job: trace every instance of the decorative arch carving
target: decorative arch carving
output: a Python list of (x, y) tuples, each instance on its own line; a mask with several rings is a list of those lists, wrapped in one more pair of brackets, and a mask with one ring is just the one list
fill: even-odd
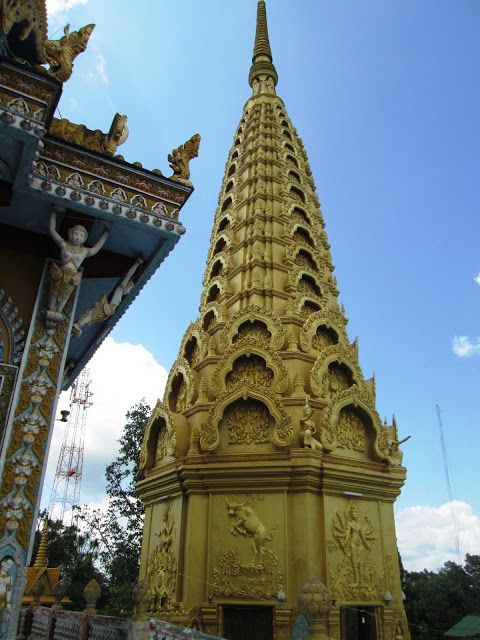
[(223, 231), (217, 238), (213, 247), (213, 249), (210, 260), (211, 259), (230, 247), (231, 241), (229, 235), (227, 231)]
[(283, 448), (291, 446), (293, 439), (293, 430), (291, 417), (287, 414), (285, 410), (273, 393), (262, 389), (262, 391), (246, 386), (231, 392), (227, 392), (220, 396), (215, 404), (210, 411), (206, 422), (201, 425), (200, 432), (200, 446), (203, 452), (213, 452), (219, 446), (220, 442), (219, 424), (226, 408), (237, 400), (241, 398), (245, 399), (250, 398), (256, 399), (266, 405), (275, 422), (272, 438), (272, 443), (277, 446)]
[(204, 281), (204, 285), (211, 280), (218, 277), (222, 277), (226, 276), (228, 267), (226, 257), (220, 253), (215, 256), (212, 260), (212, 263), (207, 272), (208, 276)]
[(194, 393), (194, 378), (189, 363), (183, 356), (179, 356), (173, 365), (169, 374), (165, 390), (163, 402), (174, 412), (182, 413), (192, 404)]
[(191, 368), (196, 365), (190, 362), (187, 356), (188, 346), (191, 340), (195, 338), (198, 349), (197, 355), (193, 358), (197, 362), (203, 361), (207, 354), (207, 346), (205, 336), (201, 328), (200, 320), (190, 324), (181, 340), (180, 353), (188, 361)]
[(201, 320), (201, 324), (203, 331), (208, 332), (212, 328), (214, 324), (222, 321), (221, 312), (216, 302), (212, 302), (205, 306), (202, 316)]
[[(281, 349), (285, 342), (286, 336), (286, 332), (284, 327), (277, 315), (262, 308), (256, 305), (250, 305), (232, 316), (226, 325), (221, 335), (221, 341), (223, 350), (228, 350), (232, 344), (233, 338), (237, 335), (240, 325), (247, 321), (253, 322), (257, 320), (265, 323), (271, 335), (270, 349), (275, 351)], [(236, 345), (237, 349), (239, 345), (237, 341)], [(245, 341), (250, 341), (246, 337)]]
[(303, 352), (308, 353), (311, 351), (313, 338), (316, 334), (317, 328), (323, 325), (333, 330), (343, 341), (347, 342), (348, 340), (345, 328), (345, 321), (343, 317), (340, 313), (332, 311), (319, 311), (309, 316), (309, 317), (305, 322), (300, 334), (299, 340), (300, 348)]
[[(206, 308), (207, 305), (218, 301), (225, 292), (226, 288), (226, 278), (223, 276), (218, 276), (209, 281), (208, 288), (204, 289), (202, 293), (200, 307), (202, 309)], [(218, 295), (216, 297), (212, 297), (214, 294), (214, 290), (215, 286), (218, 291)]]
[(287, 218), (291, 226), (292, 222), (297, 222), (301, 226), (308, 225), (312, 225), (312, 221), (311, 214), (307, 212), (307, 207), (303, 206), (299, 203), (292, 203), (287, 210)]
[[(358, 355), (355, 346), (342, 344), (338, 343), (324, 348), (319, 354), (312, 368), (310, 375), (310, 380), (312, 392), (317, 396), (322, 396), (326, 394), (325, 383), (325, 378), (328, 374), (329, 366), (336, 363), (347, 367), (351, 373), (353, 379), (352, 384), (362, 389), (366, 388), (362, 372), (357, 363)], [(332, 391), (335, 396), (337, 392)]]
[(226, 232), (228, 233), (227, 229), (232, 226), (234, 221), (232, 216), (230, 212), (228, 213), (223, 215), (220, 220), (217, 229), (218, 233)]
[[(306, 267), (296, 267), (290, 271), (289, 276), (290, 284), (294, 291), (300, 294), (315, 298), (316, 297), (322, 299), (322, 291), (320, 286), (318, 283), (318, 273)], [(311, 289), (303, 288), (302, 289), (301, 282), (304, 277), (308, 278), (313, 283)]]
[(359, 389), (355, 384), (354, 386), (338, 395), (330, 406), (320, 428), (320, 440), (326, 451), (331, 451), (338, 446), (337, 427), (340, 414), (343, 408), (361, 409), (369, 418), (374, 435), (373, 442), (373, 453), (381, 460), (385, 460), (392, 464), (397, 465), (401, 462), (401, 454), (398, 450), (398, 443), (388, 427), (384, 426), (376, 410), (371, 404), (371, 398), (367, 391)]
[(321, 311), (321, 306), (318, 298), (314, 299), (308, 296), (302, 295), (296, 304), (294, 302), (294, 313), (305, 319), (309, 317), (313, 314)]
[(316, 234), (312, 228), (308, 229), (305, 223), (302, 224), (295, 220), (287, 223), (285, 227), (285, 235), (293, 240), (293, 242), (298, 244), (299, 246), (310, 247), (311, 250), (316, 249), (318, 242)]
[(319, 271), (319, 266), (314, 256), (316, 252), (311, 248), (307, 249), (306, 247), (301, 246), (296, 248), (296, 252), (293, 259), (293, 263), (300, 267), (308, 269), (312, 271)]
[(19, 365), (23, 353), (25, 333), (19, 311), (12, 299), (1, 287), (0, 289), (0, 363)]
[[(273, 379), (271, 387), (274, 392), (281, 394), (287, 390), (288, 384), (288, 373), (281, 358), (277, 353), (268, 351), (252, 344), (246, 342), (239, 346), (237, 343), (228, 348), (224, 353), (221, 361), (215, 370), (212, 377), (212, 388), (215, 393), (219, 394), (225, 391), (227, 375), (233, 370), (235, 362), (242, 356), (250, 357), (254, 354), (264, 360), (266, 367), (273, 371)], [(241, 381), (239, 384), (244, 385)]]
[(176, 440), (176, 435), (172, 413), (164, 403), (157, 399), (156, 405), (148, 421), (141, 447), (140, 454), (140, 472), (145, 474), (165, 458), (173, 458), (175, 454)]
[[(227, 178), (225, 182), (224, 191), (225, 196), (229, 195), (233, 191), (236, 184), (236, 178), (232, 176), (227, 177)], [(233, 200), (232, 203), (233, 205)]]
[(287, 153), (285, 156), (285, 162), (287, 166), (295, 166), (298, 170), (299, 166), (298, 160), (291, 154), (291, 153)]
[(289, 195), (293, 200), (302, 204), (305, 204), (306, 201), (306, 197), (304, 191), (296, 186), (293, 185), (289, 185), (288, 191)]
[(221, 212), (224, 213), (232, 208), (234, 203), (234, 199), (233, 194), (229, 194), (228, 197), (227, 197), (223, 200), (221, 208)]

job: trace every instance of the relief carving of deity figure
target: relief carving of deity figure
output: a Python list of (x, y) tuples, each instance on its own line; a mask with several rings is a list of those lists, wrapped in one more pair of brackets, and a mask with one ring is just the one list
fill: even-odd
[(302, 417), (299, 419), (302, 426), (302, 430), (300, 436), (305, 448), (310, 448), (314, 450), (322, 450), (324, 446), (313, 436), (316, 432), (315, 422), (312, 418), (314, 413), (308, 402), (308, 397), (306, 397)]
[(56, 213), (54, 210), (51, 215), (49, 229), (51, 237), (60, 249), (61, 265), (53, 263), (50, 270), (50, 291), (48, 303), (47, 319), (59, 321), (64, 308), (75, 288), (81, 281), (80, 267), (85, 259), (98, 253), (103, 246), (108, 236), (110, 226), (103, 222), (105, 229), (98, 241), (93, 247), (86, 247), (85, 243), (88, 236), (87, 230), (82, 225), (77, 225), (68, 229), (68, 240), (63, 238), (56, 229), (57, 221)]
[(337, 510), (332, 524), (333, 534), (339, 543), (346, 556), (350, 559), (354, 582), (351, 586), (354, 588), (361, 588), (363, 579), (363, 568), (366, 555), (371, 549), (376, 537), (373, 526), (366, 516), (361, 521), (358, 507), (354, 503), (342, 513)]

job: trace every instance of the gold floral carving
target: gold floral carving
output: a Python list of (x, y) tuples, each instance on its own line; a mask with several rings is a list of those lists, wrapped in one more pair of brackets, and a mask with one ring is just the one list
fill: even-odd
[(232, 370), (227, 374), (225, 384), (226, 388), (230, 391), (240, 386), (256, 386), (269, 388), (272, 387), (274, 376), (273, 371), (267, 367), (264, 359), (257, 355), (243, 355), (236, 359), (233, 364)]
[[(335, 331), (342, 343), (347, 343), (348, 339), (345, 329), (346, 320), (340, 313), (332, 311), (320, 311), (310, 315), (305, 322), (300, 334), (299, 344), (302, 351), (309, 354), (312, 348), (316, 348), (313, 343), (318, 327), (324, 326)], [(325, 347), (330, 345), (324, 345)]]
[[(244, 340), (240, 346), (236, 343), (225, 351), (221, 361), (214, 372), (212, 378), (212, 388), (216, 394), (226, 389), (233, 388), (241, 384), (259, 384), (265, 387), (271, 387), (277, 393), (284, 393), (288, 386), (288, 373), (279, 355), (274, 352), (269, 352), (252, 344), (249, 340)], [(235, 363), (243, 356), (247, 356), (247, 359), (252, 358), (252, 354), (258, 357), (251, 361), (252, 365), (242, 366), (242, 371), (251, 373), (243, 375), (234, 375)], [(263, 367), (259, 366), (259, 358), (263, 360), (265, 364)], [(267, 369), (273, 372), (273, 383)]]
[[(224, 350), (230, 347), (235, 337), (238, 336), (239, 327), (247, 321), (253, 322), (257, 321), (264, 323), (271, 335), (271, 342), (269, 351), (281, 349), (285, 343), (286, 333), (283, 325), (277, 315), (265, 309), (255, 305), (250, 305), (233, 315), (225, 326), (221, 336), (222, 345)], [(257, 343), (255, 335), (246, 335), (243, 339)], [(240, 340), (239, 336), (235, 345), (239, 346)]]
[[(169, 406), (171, 401), (173, 402), (172, 410), (181, 413), (192, 404), (195, 389), (194, 384), (194, 378), (189, 363), (183, 356), (179, 356), (173, 365), (170, 371), (165, 389), (163, 402)], [(173, 389), (173, 383), (179, 373), (183, 381), (180, 385), (179, 389)], [(172, 398), (174, 394), (176, 397)]]
[(149, 613), (172, 609), (175, 595), (177, 572), (177, 561), (173, 547), (175, 539), (175, 523), (171, 511), (171, 502), (168, 502), (165, 507), (160, 528), (155, 534), (160, 540), (148, 558), (146, 581), (148, 585), (146, 608)]
[(338, 446), (341, 447), (361, 452), (365, 452), (367, 443), (366, 428), (362, 420), (356, 412), (347, 407), (343, 409), (340, 413), (337, 426), (337, 438)]
[(176, 439), (176, 434), (173, 417), (167, 406), (159, 400), (158, 400), (146, 426), (145, 432), (140, 451), (140, 469), (141, 473), (145, 473), (151, 469), (156, 464), (166, 457), (172, 457), (175, 455)]
[(246, 400), (240, 399), (228, 406), (224, 413), (223, 418), (228, 429), (229, 435), (229, 440), (231, 444), (237, 444), (264, 443), (270, 440), (269, 432), (273, 426), (274, 421), (265, 405), (261, 402), (250, 398)]
[(271, 333), (263, 322), (256, 320), (252, 322), (247, 320), (246, 322), (242, 323), (239, 327), (237, 335), (233, 339), (233, 343), (238, 344), (243, 341), (247, 342), (250, 341), (257, 345), (268, 349), (271, 339)]
[(337, 509), (332, 520), (332, 532), (334, 537), (343, 553), (343, 557), (337, 566), (336, 574), (333, 581), (333, 590), (336, 596), (343, 600), (362, 598), (367, 601), (377, 599), (382, 593), (382, 584), (371, 555), (371, 550), (377, 539), (377, 533), (367, 516), (361, 517), (357, 504), (353, 503), (342, 510)]
[[(279, 568), (279, 559), (267, 545), (273, 540), (273, 534), (276, 527), (270, 529), (266, 526), (248, 501), (238, 502), (226, 500), (226, 506), (228, 515), (231, 520), (230, 535), (237, 537), (242, 537), (249, 541), (248, 547), (242, 546), (241, 552), (236, 548), (224, 552), (218, 557), (213, 574), (213, 593), (215, 597), (235, 598), (272, 599), (276, 598), (278, 592), (283, 586), (283, 576)], [(247, 556), (250, 555), (250, 560), (243, 560)]]
[(240, 398), (245, 400), (249, 398), (258, 400), (266, 405), (275, 423), (271, 439), (272, 443), (279, 447), (290, 447), (293, 441), (293, 433), (292, 420), (285, 410), (282, 404), (277, 398), (275, 394), (267, 389), (258, 390), (257, 388), (245, 386), (240, 389), (235, 390), (233, 393), (227, 392), (218, 398), (215, 404), (209, 412), (206, 422), (201, 425), (200, 432), (200, 444), (202, 451), (212, 452), (219, 446), (220, 442), (219, 424), (226, 409), (230, 405)]

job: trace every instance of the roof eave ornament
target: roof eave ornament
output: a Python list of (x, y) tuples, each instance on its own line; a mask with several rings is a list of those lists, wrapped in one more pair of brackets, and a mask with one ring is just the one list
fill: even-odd
[[(69, 24), (65, 26), (63, 36), (57, 40), (47, 40), (47, 14), (45, 0), (31, 0), (27, 3), (23, 0), (0, 0), (0, 55), (16, 63), (33, 67), (36, 71), (54, 78), (58, 81), (63, 83), (71, 77), (73, 69), (73, 61), (79, 54), (85, 51), (95, 25), (89, 24), (71, 33)], [(47, 70), (41, 65), (50, 65)]]

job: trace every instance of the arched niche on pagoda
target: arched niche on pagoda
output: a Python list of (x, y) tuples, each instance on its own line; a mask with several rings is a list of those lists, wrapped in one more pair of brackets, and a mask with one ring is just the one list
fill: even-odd
[[(272, 445), (277, 448), (287, 448), (291, 446), (293, 439), (293, 431), (291, 419), (273, 393), (267, 390), (245, 386), (230, 392), (226, 392), (219, 397), (209, 413), (206, 421), (200, 427), (200, 447), (203, 452), (230, 453), (238, 453), (240, 445), (246, 451), (253, 453), (272, 449)], [(260, 420), (261, 424), (256, 429), (254, 419)], [(242, 414), (244, 423), (248, 421), (248, 425), (241, 426)]]
[(164, 403), (158, 400), (154, 409), (148, 421), (141, 447), (140, 454), (140, 472), (144, 475), (160, 464), (168, 461), (174, 459), (176, 450), (177, 440), (173, 416), (171, 412)]
[(384, 426), (367, 393), (355, 386), (340, 394), (330, 406), (326, 414), (320, 430), (320, 439), (325, 450), (353, 457), (365, 457), (375, 461), (386, 461), (397, 466), (401, 461), (401, 455), (398, 451), (398, 444), (395, 440), (393, 429)]
[(322, 291), (320, 286), (318, 273), (306, 267), (295, 267), (289, 271), (289, 281), (291, 289), (299, 295), (305, 295), (314, 299), (322, 300)]
[(220, 298), (224, 295), (227, 285), (226, 280), (224, 276), (218, 276), (209, 281), (208, 286), (203, 289), (200, 305), (200, 309), (203, 310), (211, 303), (219, 302)]
[(303, 206), (298, 203), (294, 203), (289, 206), (286, 210), (286, 214), (288, 222), (291, 224), (295, 222), (303, 226), (307, 225), (309, 228), (312, 224), (311, 215), (307, 211), (307, 207)]
[(347, 342), (348, 340), (345, 329), (345, 320), (341, 314), (331, 311), (320, 311), (310, 315), (306, 320), (300, 333), (299, 340), (300, 349), (306, 353), (310, 353), (312, 350), (318, 353), (326, 347), (336, 344), (340, 341)]
[(190, 324), (183, 337), (180, 349), (180, 353), (188, 363), (191, 368), (194, 368), (198, 363), (204, 359), (207, 353), (207, 347), (205, 335), (201, 328), (199, 321)]
[(365, 383), (361, 370), (357, 363), (358, 355), (355, 346), (348, 344), (341, 344), (336, 344), (324, 347), (320, 352), (312, 368), (310, 375), (310, 384), (312, 392), (315, 396), (325, 396), (332, 397), (353, 387), (368, 391), (368, 387)]
[(224, 254), (219, 254), (212, 259), (212, 260), (207, 273), (207, 277), (204, 282), (204, 285), (215, 278), (220, 277), (226, 277), (228, 269), (227, 259)]
[(203, 331), (207, 333), (211, 333), (216, 324), (220, 323), (222, 320), (221, 311), (219, 308), (218, 303), (212, 302), (205, 306), (200, 321)]
[[(286, 335), (284, 326), (279, 319), (277, 315), (255, 305), (251, 305), (233, 315), (226, 325), (221, 335), (221, 341), (223, 349), (228, 350), (234, 343), (247, 342), (267, 349), (271, 352), (281, 349), (285, 343)], [(268, 344), (263, 340), (259, 338), (260, 332), (254, 329), (259, 328), (264, 325), (271, 336)], [(246, 329), (239, 336), (240, 327)], [(250, 323), (251, 332), (248, 331), (249, 326), (245, 323)]]
[(227, 390), (231, 390), (240, 386), (257, 386), (281, 394), (287, 390), (288, 384), (288, 372), (278, 354), (248, 342), (243, 342), (239, 344), (234, 344), (228, 349), (224, 353), (212, 376), (212, 388), (215, 393), (219, 394)]
[(183, 413), (192, 404), (194, 393), (194, 376), (188, 362), (183, 356), (179, 356), (173, 365), (170, 372), (165, 389), (164, 402), (171, 412), (178, 413)]

